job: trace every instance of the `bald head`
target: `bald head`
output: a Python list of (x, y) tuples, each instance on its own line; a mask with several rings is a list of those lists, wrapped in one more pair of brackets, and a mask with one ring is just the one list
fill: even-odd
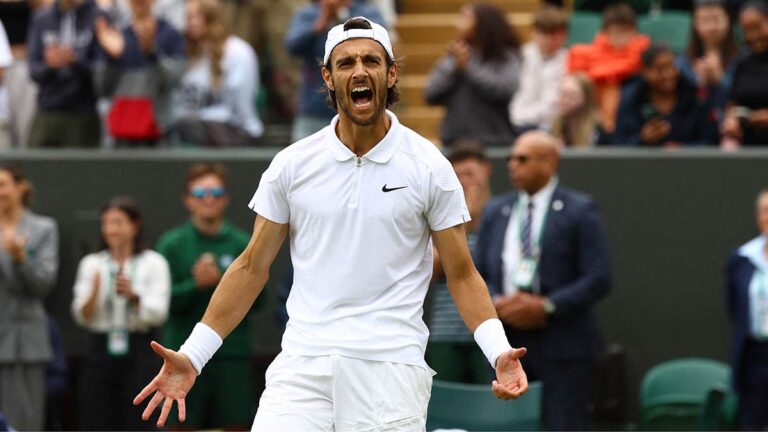
[(542, 131), (532, 131), (522, 134), (513, 145), (508, 165), (512, 182), (515, 188), (533, 194), (545, 186), (556, 173), (559, 165), (559, 145), (557, 139), (549, 133)]

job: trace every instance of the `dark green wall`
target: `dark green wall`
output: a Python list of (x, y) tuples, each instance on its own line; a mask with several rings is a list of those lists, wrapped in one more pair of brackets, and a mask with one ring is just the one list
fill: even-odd
[[(615, 273), (613, 292), (598, 308), (607, 343), (620, 343), (627, 352), (632, 398), (636, 398), (638, 381), (644, 372), (657, 362), (681, 356), (700, 356), (727, 360), (729, 329), (724, 306), (723, 267), (730, 250), (756, 235), (754, 219), (754, 197), (760, 188), (768, 186), (768, 151), (725, 154), (714, 151), (686, 152), (649, 152), (612, 150), (587, 153), (566, 153), (561, 169), (561, 183), (594, 195), (600, 206), (611, 245)], [(144, 212), (148, 237), (152, 242), (164, 231), (187, 217), (181, 202), (181, 185), (188, 163), (198, 160), (218, 160), (230, 167), (232, 203), (228, 217), (243, 229), (250, 229), (254, 215), (246, 206), (275, 150), (252, 151), (126, 152), (97, 153), (83, 152), (47, 152), (0, 154), (0, 160), (15, 160), (26, 169), (38, 192), (33, 208), (59, 220), (62, 238), (60, 285), (48, 302), (52, 311), (64, 324), (66, 344), (72, 354), (83, 350), (83, 333), (72, 324), (69, 313), (72, 283), (78, 259), (94, 245), (98, 234), (98, 208), (111, 196), (122, 193), (136, 197)], [(254, 352), (266, 354), (278, 351), (280, 336), (271, 314), (275, 290), (288, 256), (284, 249), (274, 267), (267, 290), (268, 306), (254, 316)], [(504, 192), (508, 186), (503, 149), (491, 153), (494, 158), (494, 193)]]

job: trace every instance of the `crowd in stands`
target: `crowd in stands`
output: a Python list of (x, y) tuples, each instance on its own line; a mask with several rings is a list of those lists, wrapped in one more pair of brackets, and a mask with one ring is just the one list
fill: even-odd
[[(689, 4), (691, 28), (687, 46), (654, 34), (643, 34), (641, 22), (663, 13), (656, 2), (641, 0), (627, 2), (583, 0), (568, 5), (575, 10), (601, 10), (603, 22), (590, 43), (571, 43), (571, 15), (559, 1), (543, 1), (533, 15), (530, 41), (524, 44), (501, 10), (489, 4), (468, 4), (459, 11), (456, 36), (429, 74), (423, 96), (427, 103), (446, 107), (439, 138), (445, 147), (468, 138), (489, 146), (506, 146), (522, 132), (532, 129), (548, 130), (560, 138), (565, 146), (584, 148), (604, 145), (658, 147), (709, 146), (730, 149), (768, 143), (768, 96), (762, 90), (762, 53), (766, 50), (768, 9), (761, 1), (696, 0)], [(251, 147), (266, 144), (264, 116), (262, 66), (252, 45), (234, 34), (218, 0), (12, 0), (0, 4), (0, 68), (3, 72), (0, 94), (0, 148), (185, 147)], [(392, 28), (397, 20), (393, 1), (321, 0), (296, 9), (282, 35), (284, 50), (298, 61), (300, 70), (290, 143), (323, 129), (333, 115), (318, 69), (327, 29), (349, 17), (361, 15)]]
[[(591, 42), (566, 46), (569, 18), (558, 6), (544, 5), (534, 13), (531, 41), (520, 49), (514, 36), (505, 44), (502, 34), (515, 34), (506, 23), (500, 32), (494, 45), (510, 47), (503, 57), (490, 59), (483, 52), (490, 26), (476, 13), (468, 18), (469, 7), (462, 12), (455, 41), (431, 73), (425, 93), (427, 102), (447, 107), (439, 138), (449, 147), (457, 140), (476, 139), (489, 146), (510, 142), (510, 137), (531, 129), (548, 130), (561, 139), (564, 146), (583, 148), (599, 145), (656, 147), (719, 146), (725, 149), (764, 145), (766, 138), (765, 108), (768, 104), (759, 78), (768, 36), (765, 25), (768, 21), (768, 8), (760, 1), (744, 3), (734, 18), (729, 15), (730, 4), (720, 0), (697, 0), (693, 3), (691, 37), (684, 51), (676, 53), (670, 41), (654, 40), (639, 30), (637, 13), (630, 4), (610, 2), (602, 12), (602, 26)], [(484, 70), (489, 82), (478, 80)], [(736, 43), (737, 38), (744, 40), (744, 48)], [(498, 120), (507, 115), (508, 121)], [(493, 15), (502, 16), (497, 9)]]

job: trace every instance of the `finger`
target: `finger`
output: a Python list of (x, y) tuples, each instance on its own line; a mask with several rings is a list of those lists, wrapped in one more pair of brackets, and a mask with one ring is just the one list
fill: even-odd
[(513, 348), (510, 358), (510, 360), (516, 360), (522, 358), (527, 352), (527, 348), (523, 347), (520, 348), (514, 349)]
[(151, 345), (152, 350), (164, 359), (168, 358), (169, 356), (168, 349), (163, 346), (157, 342), (155, 341), (151, 341), (150, 347)]
[(169, 397), (166, 397), (156, 426), (160, 428), (164, 426), (170, 411), (173, 403), (173, 399)]
[(182, 398), (177, 400), (178, 411), (179, 419), (180, 422), (184, 422), (186, 418), (186, 411), (185, 400), (186, 399)]
[(523, 394), (527, 392), (528, 388), (528, 383), (527, 378), (524, 373), (523, 375), (519, 381), (518, 380), (518, 385), (516, 390), (513, 390), (513, 393), (518, 397), (522, 396)]
[(156, 390), (156, 382), (154, 378), (148, 385), (144, 387), (141, 391), (134, 399), (133, 404), (138, 405), (142, 403), (150, 394)]
[(142, 417), (143, 420), (148, 420), (159, 404), (163, 401), (164, 395), (159, 391), (157, 391), (152, 398), (143, 412)]
[(518, 397), (515, 393), (511, 391), (502, 385), (497, 381), (494, 380), (492, 384), (492, 390), (495, 396), (498, 398), (506, 400), (515, 399)]

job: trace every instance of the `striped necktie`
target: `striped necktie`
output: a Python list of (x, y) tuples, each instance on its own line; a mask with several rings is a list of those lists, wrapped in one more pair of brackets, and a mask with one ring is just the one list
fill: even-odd
[(522, 231), (522, 252), (523, 258), (529, 258), (533, 256), (532, 241), (532, 232), (533, 214), (534, 204), (532, 200), (529, 200), (527, 207), (527, 212), (525, 218), (523, 222)]

